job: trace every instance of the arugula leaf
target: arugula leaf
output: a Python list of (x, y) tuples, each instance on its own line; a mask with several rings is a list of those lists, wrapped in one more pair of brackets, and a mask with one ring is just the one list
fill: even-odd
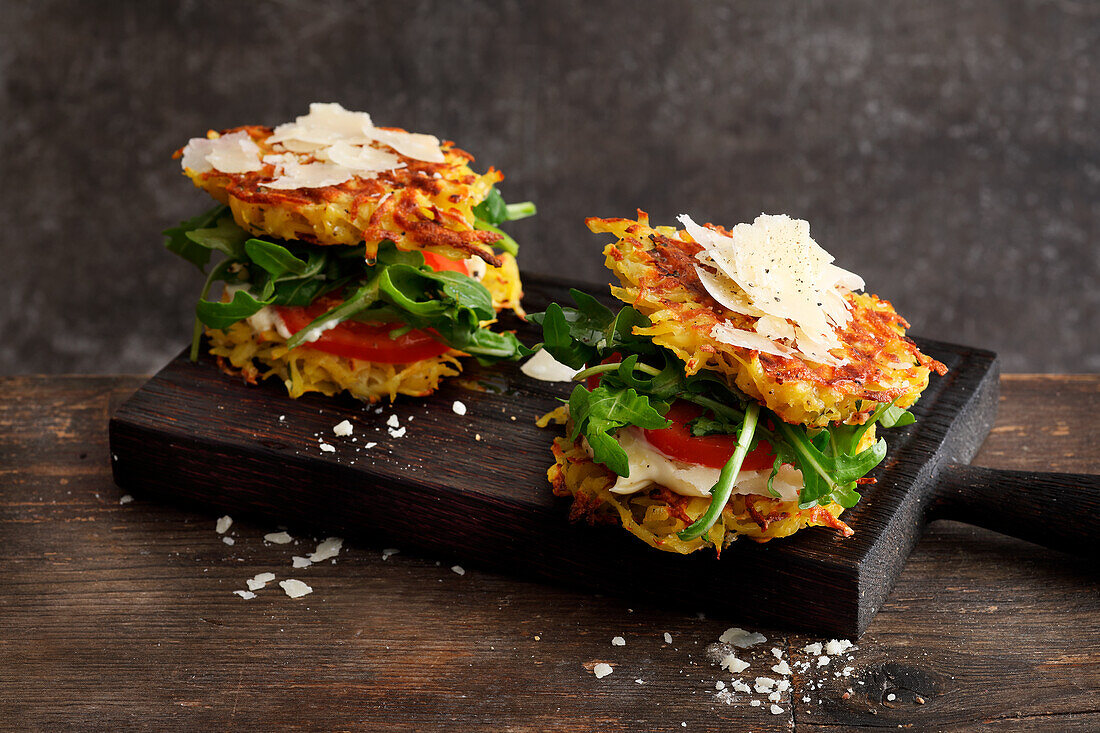
[(487, 224), (496, 225), (508, 219), (507, 205), (498, 190), (495, 187), (490, 189), (488, 194), (484, 200), (473, 208), (473, 214)]
[(304, 274), (310, 264), (298, 258), (285, 247), (275, 243), (253, 238), (244, 242), (245, 252), (252, 262), (257, 265), (276, 278), (291, 273), (298, 275)]
[(245, 258), (244, 245), (245, 241), (249, 239), (249, 234), (243, 230), (236, 224), (231, 215), (223, 214), (216, 221), (214, 226), (195, 229), (186, 232), (185, 237), (192, 242), (211, 251), (218, 251), (230, 258), (240, 260)]
[[(275, 241), (253, 237), (236, 225), (226, 207), (218, 207), (166, 231), (166, 246), (204, 271), (216, 251), (225, 257), (210, 271), (196, 307), (196, 321), (192, 345), (192, 360), (197, 359), (203, 324), (222, 330), (270, 305), (305, 307), (327, 293), (340, 293), (343, 302), (317, 318), (288, 341), (290, 349), (300, 345), (319, 328), (335, 326), (348, 319), (401, 324), (396, 330), (432, 329), (446, 345), (471, 353), (484, 363), (502, 359), (517, 359), (532, 353), (512, 333), (493, 333), (480, 325), (496, 318), (490, 293), (479, 281), (455, 271), (436, 272), (427, 267), (421, 251), (400, 251), (392, 241), (380, 242), (374, 262), (364, 261), (365, 247), (321, 247), (294, 241)], [(226, 303), (207, 300), (214, 282), (242, 285)]]
[(201, 321), (212, 328), (223, 329), (230, 327), (235, 323), (254, 314), (265, 306), (273, 303), (275, 298), (260, 301), (245, 289), (234, 291), (233, 298), (228, 302), (213, 302), (201, 298), (196, 307), (196, 314)]
[(621, 428), (630, 425), (648, 429), (666, 428), (670, 424), (663, 416), (663, 411), (667, 411), (667, 406), (660, 403), (655, 405), (646, 397), (640, 395), (633, 389), (612, 388), (601, 386), (589, 391), (582, 385), (576, 385), (569, 399), (570, 415), (573, 422), (572, 440), (583, 434), (593, 451), (594, 460), (606, 466), (620, 476), (629, 476), (628, 456), (611, 434)]
[(915, 423), (916, 419), (912, 413), (905, 409), (892, 404), (883, 410), (878, 422), (884, 427), (889, 428), (905, 426)]
[(186, 236), (190, 231), (209, 227), (229, 210), (227, 206), (218, 205), (176, 226), (162, 231), (166, 237), (165, 246), (168, 250), (182, 257), (196, 266), (200, 271), (205, 272), (205, 267), (209, 262), (211, 255), (210, 249), (193, 241)]

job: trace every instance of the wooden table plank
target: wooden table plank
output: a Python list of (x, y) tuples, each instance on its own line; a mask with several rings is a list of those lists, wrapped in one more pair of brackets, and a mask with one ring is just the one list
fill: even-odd
[[(1067, 556), (956, 523), (933, 525), (914, 553), (896, 588), (851, 657), (794, 675), (794, 690), (780, 697), (780, 715), (772, 715), (764, 694), (740, 695), (730, 706), (715, 698), (714, 682), (733, 678), (707, 662), (705, 648), (737, 618), (700, 618), (478, 572), (456, 575), (448, 558), (381, 557), (380, 547), (347, 546), (333, 562), (292, 571), (289, 558), (313, 550), (312, 539), (285, 546), (265, 545), (261, 537), (275, 528), (236, 523), (228, 547), (213, 530), (213, 519), (138, 500), (124, 506), (110, 481), (105, 430), (108, 413), (142, 380), (104, 377), (44, 378), (0, 378), (7, 401), (0, 409), (0, 597), (0, 720), (14, 728), (302, 728), (384, 730), (795, 730), (852, 726), (978, 729), (995, 720), (999, 729), (1096, 730), (1100, 724), (1100, 607), (1094, 570)], [(1000, 420), (974, 463), (998, 467), (1083, 472), (1100, 471), (1100, 446), (1095, 445), (1100, 377), (1007, 376), (1003, 381)], [(769, 649), (776, 644), (792, 661), (809, 660), (802, 647), (818, 639), (761, 629), (770, 641), (741, 656), (753, 665), (741, 677), (772, 676)], [(232, 594), (248, 577), (268, 571), (308, 581), (315, 593), (293, 601), (272, 585), (247, 602)], [(581, 664), (600, 659), (616, 664), (613, 675), (597, 681)], [(626, 647), (610, 646), (617, 634), (627, 639)]]

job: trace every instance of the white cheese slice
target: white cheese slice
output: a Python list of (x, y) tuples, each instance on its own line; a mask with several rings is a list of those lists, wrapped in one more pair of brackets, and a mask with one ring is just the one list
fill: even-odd
[(383, 143), (402, 155), (421, 161), (437, 163), (445, 163), (445, 157), (440, 147), (440, 140), (434, 136), (426, 134), (402, 132), (391, 130), (384, 130), (372, 127), (366, 131), (367, 136), (373, 140)]
[[(832, 264), (833, 258), (810, 237), (808, 222), (783, 215), (762, 215), (751, 224), (738, 224), (729, 235), (698, 225), (687, 214), (677, 217), (688, 233), (705, 250), (696, 257), (703, 263), (717, 268), (717, 274), (698, 268), (701, 283), (715, 299), (731, 310), (749, 315), (768, 316), (757, 321), (756, 332), (774, 343), (786, 341), (811, 360), (824, 363), (841, 363), (827, 352), (841, 345), (835, 330), (850, 321), (849, 305), (841, 294), (863, 287), (863, 281), (858, 276)], [(744, 336), (740, 337), (741, 343), (731, 343), (712, 333), (719, 340), (749, 349)], [(746, 302), (760, 313), (747, 313)]]
[(545, 349), (541, 349), (519, 367), (521, 372), (534, 379), (551, 382), (571, 382), (578, 371), (558, 361)]
[(281, 167), (281, 173), (272, 181), (261, 184), (267, 188), (282, 190), (289, 190), (301, 188), (319, 188), (341, 184), (351, 179), (354, 175), (348, 169), (330, 162), (319, 162), (301, 163), (294, 161), (286, 160)]
[(283, 143), (290, 151), (294, 142), (330, 145), (341, 140), (364, 143), (368, 140), (365, 130), (373, 125), (369, 114), (347, 110), (337, 103), (310, 103), (310, 112), (306, 115), (297, 117), (294, 123), (285, 123), (276, 127), (268, 143)]
[(236, 174), (260, 170), (263, 166), (260, 149), (247, 132), (239, 131), (212, 139), (204, 138), (192, 138), (184, 149), (181, 164), (183, 169), (190, 169), (196, 173), (205, 173), (215, 169), (225, 173)]
[(369, 146), (363, 146), (353, 145), (343, 141), (339, 141), (323, 151), (323, 155), (327, 160), (348, 170), (358, 176), (365, 178), (375, 177), (380, 172), (406, 167), (397, 155)]
[[(625, 428), (616, 433), (616, 439), (627, 454), (629, 465), (629, 477), (619, 477), (610, 491), (617, 494), (631, 494), (657, 483), (682, 496), (709, 497), (711, 488), (718, 482), (720, 470), (704, 466), (677, 461), (661, 453), (633, 428)], [(796, 501), (803, 485), (801, 471), (784, 463), (777, 473), (772, 485), (784, 501)], [(739, 472), (732, 494), (771, 496), (766, 485), (771, 469)]]

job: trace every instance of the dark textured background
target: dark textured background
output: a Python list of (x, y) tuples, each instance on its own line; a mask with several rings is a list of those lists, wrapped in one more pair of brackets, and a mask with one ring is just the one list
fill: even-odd
[(290, 3), (0, 2), (0, 331), (0, 372), (151, 372), (187, 341), (199, 274), (161, 249), (159, 230), (207, 206), (169, 157), (172, 151), (208, 128), (285, 121), (305, 111), (309, 101), (332, 101), (371, 112), (376, 121), (447, 137), (508, 175), (502, 190), (509, 200), (535, 199), (541, 215), (514, 225), (525, 269), (605, 282), (597, 239), (582, 226), (587, 215), (624, 216), (641, 206), (662, 224), (681, 212), (726, 225), (748, 220), (764, 210), (809, 219), (816, 240), (909, 318), (917, 334), (997, 349), (1007, 370), (1100, 371), (1100, 102), (1100, 5), (1083, 2), (479, 2), (474, 0)]

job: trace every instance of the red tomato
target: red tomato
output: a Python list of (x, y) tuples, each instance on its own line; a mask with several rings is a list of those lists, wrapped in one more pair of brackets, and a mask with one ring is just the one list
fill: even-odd
[[(339, 356), (383, 363), (406, 364), (444, 354), (450, 347), (437, 340), (430, 331), (413, 330), (393, 340), (388, 334), (401, 324), (380, 324), (346, 321), (325, 332), (315, 341), (304, 344), (299, 348), (309, 348)], [(340, 303), (336, 298), (324, 297), (307, 307), (277, 307), (278, 313), (291, 333), (297, 333), (319, 316)], [(423, 251), (426, 264), (435, 271), (453, 271), (468, 275), (468, 270), (464, 261), (451, 259), (431, 252)]]
[[(599, 386), (602, 377), (602, 373), (598, 373), (589, 376), (585, 379), (586, 387), (589, 391), (593, 390)], [(611, 355), (600, 362), (600, 364), (604, 364), (617, 363), (622, 361), (622, 356), (616, 352)]]
[[(411, 331), (395, 339), (389, 337), (390, 331), (400, 328), (400, 324), (380, 324), (345, 321), (334, 328), (323, 332), (316, 341), (303, 344), (300, 348), (309, 348), (339, 356), (377, 362), (406, 364), (443, 354), (450, 348), (435, 339), (431, 332), (418, 330)], [(317, 318), (339, 302), (324, 298), (308, 307), (277, 307), (277, 311), (290, 332), (295, 334)]]
[[(667, 429), (643, 430), (646, 439), (651, 445), (666, 455), (679, 461), (698, 464), (717, 469), (723, 468), (735, 451), (736, 435), (712, 435), (700, 437), (693, 436), (687, 423), (703, 413), (703, 408), (689, 402), (677, 400), (673, 403), (665, 417), (674, 423)], [(742, 470), (761, 470), (773, 467), (775, 455), (768, 441), (760, 440), (756, 449), (747, 454), (741, 466)]]
[(467, 266), (464, 260), (456, 260), (428, 251), (422, 251), (426, 265), (435, 271), (453, 271), (468, 275), (469, 273)]

